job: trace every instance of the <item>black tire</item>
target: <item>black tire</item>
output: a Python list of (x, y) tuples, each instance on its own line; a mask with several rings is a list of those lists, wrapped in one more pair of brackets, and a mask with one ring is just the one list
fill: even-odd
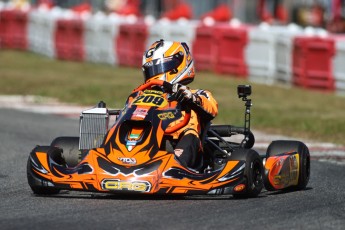
[(246, 190), (240, 193), (235, 193), (232, 195), (236, 198), (250, 198), (257, 197), (260, 193), (264, 186), (263, 183), (262, 176), (263, 170), (263, 166), (262, 159), (256, 151), (252, 149), (238, 149), (231, 154), (230, 160), (243, 160), (247, 163), (246, 164), (244, 175), (247, 179)]
[[(39, 178), (34, 175), (33, 174), (31, 167), (31, 161), (29, 156), (27, 163), (27, 177), (29, 185), (34, 194), (41, 195), (49, 195), (58, 194), (60, 191), (61, 190), (54, 187), (50, 187), (44, 186), (42, 185), (46, 183), (45, 182), (43, 179)], [(47, 152), (47, 154), (51, 147), (49, 146), (37, 146), (31, 151), (34, 152)]]
[[(310, 155), (308, 147), (302, 142), (298, 141), (288, 140), (278, 140), (272, 142), (267, 149), (266, 158), (277, 155), (282, 153), (294, 151), (294, 152), (298, 152), (300, 156), (299, 159), (299, 164), (300, 166), (298, 183), (296, 186), (292, 186), (287, 188), (289, 190), (300, 190), (305, 189), (309, 181), (310, 175)], [(265, 186), (267, 190), (271, 191), (275, 190), (268, 181), (265, 178), (264, 183), (265, 181)]]
[(61, 149), (62, 151), (61, 155), (68, 167), (73, 167), (77, 165), (81, 160), (81, 152), (79, 149), (79, 137), (57, 137), (53, 141), (52, 140), (51, 147), (55, 147)]

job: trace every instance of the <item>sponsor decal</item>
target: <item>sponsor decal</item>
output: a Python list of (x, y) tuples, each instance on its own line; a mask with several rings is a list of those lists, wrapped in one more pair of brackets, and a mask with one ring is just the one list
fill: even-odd
[(136, 162), (137, 162), (135, 158), (128, 158), (124, 157), (120, 157), (117, 159), (126, 164), (133, 164), (131, 165), (136, 164)]
[(134, 141), (130, 140), (132, 141), (127, 141), (126, 144), (127, 145), (135, 146), (137, 143), (137, 141)]
[(102, 189), (106, 190), (119, 191), (126, 191), (145, 192), (149, 192), (151, 189), (151, 185), (149, 182), (145, 181), (123, 181), (111, 179), (106, 179), (102, 181), (101, 184)]
[(138, 134), (130, 134), (130, 139), (133, 140), (133, 139), (136, 140), (141, 136)]
[(135, 145), (136, 147), (137, 141), (139, 139), (140, 135), (138, 134), (130, 134), (129, 139), (126, 143), (127, 150), (130, 151), (134, 148)]
[(155, 46), (151, 48), (147, 51), (145, 56), (147, 57), (145, 58), (151, 58), (154, 54), (155, 51), (162, 46), (163, 46), (163, 42), (159, 41), (160, 42), (157, 42)]
[(171, 112), (166, 112), (158, 114), (158, 118), (161, 120), (174, 119), (175, 117), (175, 115)]
[(143, 119), (147, 116), (148, 112), (148, 109), (137, 108), (133, 113), (132, 117), (135, 118), (139, 118)]
[(281, 167), (281, 168), (278, 174), (274, 176), (274, 179), (273, 184), (276, 185), (282, 185), (285, 187), (292, 185), (296, 185), (298, 184), (299, 166), (299, 154), (297, 153), (292, 155), (291, 155), (286, 158), (282, 158), (277, 162), (277, 166)]
[(144, 93), (147, 94), (152, 94), (161, 95), (164, 93), (162, 91), (152, 90), (145, 90)]

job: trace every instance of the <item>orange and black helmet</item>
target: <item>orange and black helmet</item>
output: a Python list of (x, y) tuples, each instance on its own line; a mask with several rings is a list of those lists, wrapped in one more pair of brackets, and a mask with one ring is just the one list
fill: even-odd
[(195, 75), (194, 62), (189, 50), (189, 48), (187, 44), (183, 42), (179, 42), (159, 40), (152, 44), (143, 56), (142, 68), (145, 80), (145, 82), (152, 79), (157, 79), (166, 81), (173, 84), (178, 83), (186, 85), (193, 81)]

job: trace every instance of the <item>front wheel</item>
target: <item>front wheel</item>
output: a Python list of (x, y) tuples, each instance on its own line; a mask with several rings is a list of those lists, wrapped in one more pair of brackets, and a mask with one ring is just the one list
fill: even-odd
[(58, 194), (60, 191), (60, 189), (56, 188), (53, 186), (48, 186), (51, 182), (43, 179), (36, 175), (32, 170), (32, 164), (35, 164), (32, 159), (31, 157), (37, 152), (43, 152), (48, 154), (50, 147), (48, 146), (36, 146), (32, 151), (28, 159), (27, 164), (27, 177), (29, 185), (34, 194), (41, 195), (49, 195)]
[(257, 197), (260, 193), (264, 186), (262, 177), (263, 169), (262, 159), (261, 158), (257, 152), (251, 149), (240, 149), (235, 151), (234, 151), (231, 156), (231, 160), (244, 160), (246, 165), (245, 168), (244, 172), (244, 176), (247, 180), (246, 184), (246, 188), (245, 190), (238, 193), (234, 193), (233, 196), (236, 198), (248, 198)]
[(57, 137), (52, 141), (51, 146), (53, 148), (59, 148), (61, 152), (61, 156), (64, 160), (68, 167), (73, 167), (77, 165), (81, 160), (82, 155), (80, 150), (79, 149), (79, 137)]

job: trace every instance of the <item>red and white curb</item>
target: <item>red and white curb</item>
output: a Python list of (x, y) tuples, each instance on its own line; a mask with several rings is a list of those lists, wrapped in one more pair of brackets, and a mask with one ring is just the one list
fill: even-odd
[(91, 108), (89, 107), (76, 105), (64, 103), (62, 103), (55, 99), (46, 97), (28, 95), (26, 96), (15, 95), (11, 96), (6, 95), (2, 96), (0, 94), (0, 108), (4, 108), (15, 109), (23, 111), (38, 113), (45, 114), (52, 114), (64, 116), (74, 118), (78, 118), (83, 110)]

